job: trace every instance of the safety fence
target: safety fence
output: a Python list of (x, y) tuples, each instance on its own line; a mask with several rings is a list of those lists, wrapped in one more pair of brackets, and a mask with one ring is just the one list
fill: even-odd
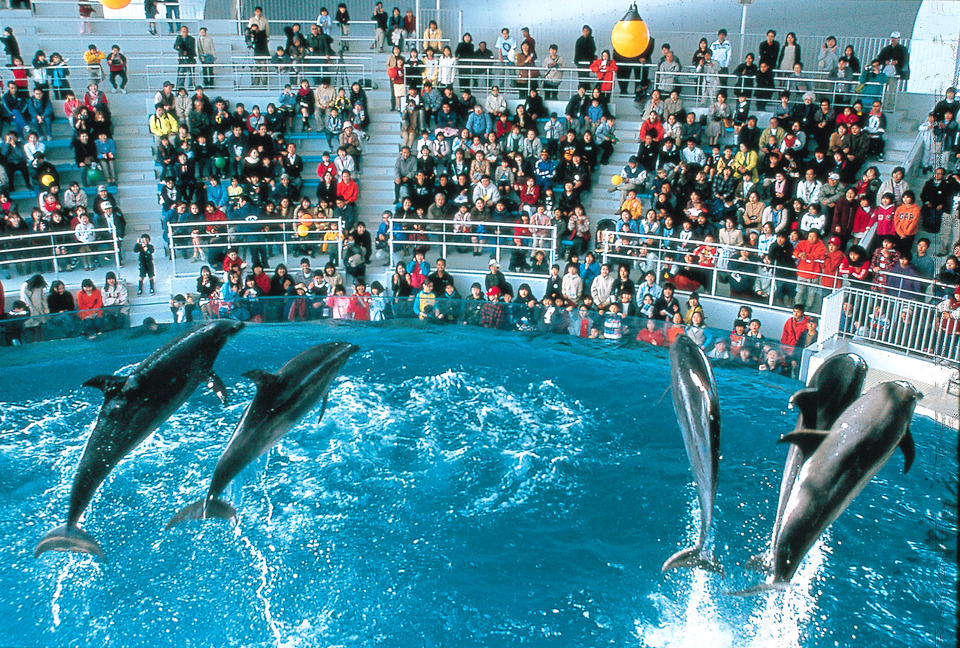
[(0, 272), (7, 278), (42, 273), (53, 273), (58, 279), (62, 273), (94, 267), (112, 267), (119, 270), (122, 263), (122, 244), (113, 228), (93, 228), (78, 231), (68, 230), (52, 232), (0, 236)]
[(328, 78), (335, 87), (348, 87), (354, 81), (358, 81), (367, 89), (374, 87), (369, 72), (369, 64), (360, 62), (341, 62), (332, 57), (329, 62), (306, 59), (301, 63), (271, 63), (268, 57), (261, 59), (251, 56), (242, 56), (229, 63), (199, 64), (195, 63), (183, 64), (174, 61), (146, 65), (145, 84), (147, 88), (159, 88), (167, 81), (175, 82), (176, 86), (190, 87), (195, 84), (216, 85), (217, 92), (227, 88), (248, 91), (260, 89), (280, 93), (287, 83), (297, 88), (300, 81), (305, 79), (314, 84), (318, 84), (322, 78)]
[(447, 258), (449, 269), (470, 269), (463, 255), (481, 256), (487, 259), (495, 259), (508, 268), (526, 268), (534, 255), (539, 251), (544, 253), (544, 261), (551, 265), (556, 262), (559, 244), (557, 237), (557, 228), (552, 225), (519, 224), (515, 222), (458, 220), (392, 218), (387, 243), (391, 267), (403, 256), (408, 256), (418, 250), (426, 251), (438, 248), (440, 257)]
[[(783, 73), (775, 75), (773, 88), (757, 88), (751, 77), (742, 78), (732, 74), (706, 74), (689, 65), (674, 71), (661, 70), (655, 65), (620, 63), (617, 68), (623, 72), (614, 73), (601, 84), (595, 72), (586, 67), (517, 66), (510, 63), (492, 60), (450, 61), (437, 59), (425, 62), (421, 57), (419, 64), (423, 69), (414, 85), (419, 86), (425, 79), (440, 85), (458, 85), (475, 93), (488, 93), (494, 85), (504, 92), (515, 91), (525, 98), (531, 88), (535, 88), (547, 99), (566, 99), (575, 94), (580, 84), (592, 88), (599, 85), (601, 89), (616, 93), (632, 80), (646, 79), (650, 90), (659, 89), (665, 98), (674, 88), (688, 102), (692, 100), (703, 106), (711, 105), (720, 91), (726, 95), (731, 109), (735, 104), (735, 96), (742, 88), (755, 101), (763, 102), (772, 110), (779, 101), (780, 92), (790, 92), (792, 104), (799, 103), (804, 93), (811, 90), (818, 100), (826, 99), (832, 103), (849, 104), (861, 97), (866, 102), (885, 98), (888, 84), (869, 82), (861, 84), (857, 77), (847, 80), (831, 79), (823, 72), (806, 72), (797, 78)], [(409, 78), (404, 78), (404, 94), (411, 84)]]
[(931, 303), (903, 296), (860, 289), (849, 286), (830, 298), (832, 302), (839, 303), (839, 308), (825, 309), (823, 320), (824, 332), (834, 332), (838, 337), (867, 342), (911, 356), (918, 356), (954, 366), (960, 365), (960, 321), (949, 308), (949, 302), (935, 300)]
[(206, 221), (195, 221), (167, 224), (172, 265), (171, 276), (180, 278), (196, 275), (196, 267), (190, 262), (207, 263), (217, 268), (222, 266), (224, 256), (233, 248), (251, 270), (255, 263), (271, 269), (275, 264), (270, 260), (280, 258), (285, 265), (304, 256), (325, 258), (339, 266), (345, 261), (343, 257), (345, 232), (343, 219), (338, 218), (305, 217), (296, 220)]
[[(778, 330), (748, 337), (731, 330), (707, 326), (700, 318), (691, 318), (691, 324), (639, 315), (624, 315), (619, 307), (601, 312), (572, 306), (549, 295), (525, 293), (521, 284), (490, 295), (486, 287), (458, 286), (450, 293), (443, 285), (413, 289), (409, 296), (390, 296), (369, 284), (364, 292), (349, 291), (337, 282), (339, 275), (306, 283), (290, 280), (283, 296), (265, 296), (259, 286), (233, 289), (219, 284), (210, 294), (179, 293), (168, 299), (137, 303), (153, 313), (169, 312), (169, 320), (179, 324), (217, 319), (231, 319), (252, 323), (295, 323), (327, 320), (361, 322), (384, 325), (418, 322), (423, 326), (436, 326), (438, 334), (447, 326), (471, 326), (507, 332), (563, 335), (600, 343), (665, 348), (679, 335), (686, 335), (706, 350), (712, 361), (785, 375), (798, 375), (805, 354), (817, 349), (781, 344)], [(43, 316), (16, 315), (0, 318), (0, 346), (105, 333), (128, 327), (131, 319), (129, 303), (84, 311), (70, 310)], [(686, 307), (680, 307), (681, 320)]]
[[(695, 240), (602, 229), (596, 233), (602, 262), (614, 265), (624, 264), (644, 272), (654, 272), (658, 280), (681, 277), (677, 284), (689, 290), (701, 290), (717, 298), (739, 302), (744, 300), (759, 301), (773, 309), (789, 311), (796, 302), (804, 304), (808, 313), (819, 313), (824, 297), (848, 285), (850, 280), (836, 273), (828, 274), (816, 270), (804, 271), (805, 279), (798, 278), (796, 265), (779, 265), (766, 255), (769, 244), (761, 251), (755, 248)], [(866, 292), (905, 302), (927, 303), (931, 300), (938, 302), (953, 288), (912, 274), (885, 271), (872, 273), (870, 281), (858, 283), (871, 289)]]

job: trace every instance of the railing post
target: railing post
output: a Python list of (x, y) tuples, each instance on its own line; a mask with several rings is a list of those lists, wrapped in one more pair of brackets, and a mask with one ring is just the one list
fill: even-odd
[(117, 236), (115, 230), (112, 234), (113, 245), (114, 249), (115, 264), (118, 277), (121, 272), (120, 247), (119, 240)]
[(344, 264), (343, 253), (344, 232), (342, 219), (338, 216), (337, 221), (337, 229), (338, 233), (337, 242), (337, 263), (338, 267)]
[(390, 267), (393, 268), (396, 266), (394, 255), (395, 240), (394, 236), (393, 217), (392, 215), (388, 221), (389, 226), (388, 229), (388, 239), (389, 253)]
[(177, 276), (177, 271), (176, 267), (177, 263), (177, 258), (175, 244), (176, 242), (174, 236), (172, 223), (168, 223), (168, 235), (172, 266), (172, 276)]
[(58, 256), (57, 251), (57, 247), (55, 243), (55, 236), (51, 234), (50, 238), (51, 242), (51, 248), (53, 259), (54, 269), (54, 273), (57, 280), (61, 279), (60, 278), (60, 265)]

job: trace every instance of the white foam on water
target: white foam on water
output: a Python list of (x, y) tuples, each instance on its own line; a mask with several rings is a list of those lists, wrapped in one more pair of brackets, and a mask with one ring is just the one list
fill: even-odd
[(270, 600), (263, 594), (269, 584), (270, 569), (265, 557), (242, 532), (239, 523), (234, 530), (234, 536), (243, 543), (254, 559), (254, 567), (259, 573), (260, 580), (255, 594), (262, 603), (264, 618), (278, 648), (284, 645), (280, 624), (273, 618)]
[(71, 555), (66, 565), (59, 571), (54, 592), (52, 596), (51, 605), (51, 611), (53, 627), (55, 628), (59, 626), (61, 622), (60, 614), (61, 610), (60, 602), (63, 592), (64, 585), (76, 560), (75, 556)]
[[(699, 569), (680, 568), (669, 572), (670, 578), (685, 579), (689, 574), (689, 585), (686, 591), (686, 600), (673, 601), (661, 594), (654, 595), (653, 601), (660, 614), (658, 626), (638, 620), (636, 624), (636, 632), (642, 647), (648, 648), (730, 648), (735, 645), (733, 629), (721, 617), (715, 597), (720, 596), (719, 575)], [(683, 547), (694, 546), (699, 536), (700, 514), (695, 488), (688, 488), (690, 507)]]
[(825, 532), (817, 541), (802, 562), (792, 581), (793, 585), (782, 591), (767, 591), (760, 595), (761, 600), (744, 628), (753, 630), (754, 635), (745, 639), (744, 646), (748, 648), (766, 648), (770, 646), (781, 648), (801, 648), (805, 628), (812, 619), (817, 605), (819, 579), (826, 564), (826, 557), (828, 553), (829, 532)]

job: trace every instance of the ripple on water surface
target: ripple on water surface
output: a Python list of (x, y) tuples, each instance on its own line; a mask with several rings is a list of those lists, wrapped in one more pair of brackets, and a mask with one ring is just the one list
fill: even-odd
[[(99, 391), (77, 388), (89, 375), (128, 369), (163, 340), (117, 342), (110, 356), (98, 355), (51, 376), (37, 360), (4, 371), (22, 372), (24, 388), (7, 395), (0, 416), (0, 646), (509, 646), (792, 647), (885, 645), (893, 627), (904, 646), (954, 645), (956, 500), (945, 485), (956, 479), (955, 438), (924, 418), (914, 420), (918, 462), (906, 476), (899, 453), (810, 551), (791, 589), (743, 599), (724, 594), (757, 583), (761, 577), (738, 566), (768, 544), (785, 449), (773, 443), (796, 419), (784, 405), (798, 383), (756, 373), (717, 368), (723, 420), (723, 447), (714, 530), (715, 552), (727, 567), (727, 576), (678, 570), (665, 577), (658, 571), (665, 557), (695, 541), (700, 523), (696, 497), (670, 397), (659, 400), (668, 381), (666, 353), (452, 329), (437, 332), (321, 326), (246, 328), (222, 352), (216, 368), (232, 390), (227, 408), (202, 389), (114, 470), (86, 512), (83, 527), (104, 546), (109, 562), (62, 554), (31, 555), (38, 538), (65, 519), (72, 476), (102, 401)], [(224, 493), (242, 516), (236, 529), (220, 521), (187, 523), (165, 533), (164, 524), (180, 507), (202, 496), (221, 452), (255, 388), (239, 374), (254, 367), (275, 370), (292, 355), (320, 339), (350, 340), (362, 346), (333, 385), (326, 414), (318, 425), (319, 406)], [(80, 358), (84, 347), (65, 348)]]

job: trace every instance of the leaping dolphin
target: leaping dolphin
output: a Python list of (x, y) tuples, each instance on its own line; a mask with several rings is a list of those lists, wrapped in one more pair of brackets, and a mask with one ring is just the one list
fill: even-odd
[(671, 388), (674, 405), (686, 450), (697, 486), (701, 521), (699, 537), (696, 545), (675, 553), (662, 565), (662, 573), (678, 567), (693, 567), (723, 573), (722, 565), (711, 555), (703, 551), (709, 533), (717, 487), (721, 416), (715, 381), (710, 365), (702, 349), (688, 337), (682, 335), (677, 337), (670, 350), (671, 368)]
[(830, 430), (797, 430), (786, 435), (779, 441), (797, 444), (810, 457), (801, 467), (797, 483), (791, 491), (773, 549), (772, 573), (766, 583), (739, 593), (750, 594), (767, 589), (782, 589), (792, 579), (805, 555), (827, 527), (834, 522), (899, 447), (905, 456), (904, 474), (911, 468), (915, 455), (914, 442), (909, 428), (916, 404), (922, 396), (912, 384), (899, 381), (879, 384), (858, 399), (837, 418)]
[[(867, 371), (867, 364), (860, 356), (851, 353), (835, 354), (821, 364), (810, 379), (807, 386), (793, 394), (789, 402), (800, 410), (795, 429), (829, 430), (841, 413), (847, 409), (862, 393)], [(786, 458), (779, 495), (778, 505), (770, 547), (774, 547), (782, 522), (784, 509), (802, 466), (808, 457), (800, 445), (791, 444)], [(754, 567), (769, 562), (767, 555), (753, 557), (749, 564)]]
[(329, 389), (344, 364), (359, 348), (353, 344), (333, 342), (314, 346), (291, 359), (275, 374), (254, 370), (243, 374), (257, 384), (257, 392), (242, 416), (224, 452), (218, 461), (206, 496), (182, 509), (172, 517), (166, 528), (170, 528), (187, 519), (207, 519), (215, 517), (236, 521), (238, 515), (234, 507), (219, 497), (233, 479), (249, 464), (268, 450), (323, 398), (321, 420), (326, 407)]
[(185, 332), (169, 341), (139, 364), (129, 376), (99, 375), (88, 380), (82, 385), (101, 389), (104, 393), (104, 401), (95, 427), (88, 439), (71, 488), (70, 503), (66, 524), (51, 531), (36, 545), (35, 556), (51, 550), (93, 554), (102, 558), (105, 554), (94, 538), (78, 527), (78, 520), (91, 501), (96, 491), (119, 461), (135, 448), (184, 403), (202, 381), (206, 381), (225, 404), (227, 399), (225, 386), (213, 371), (214, 362), (226, 342), (244, 326), (240, 321), (219, 320)]

